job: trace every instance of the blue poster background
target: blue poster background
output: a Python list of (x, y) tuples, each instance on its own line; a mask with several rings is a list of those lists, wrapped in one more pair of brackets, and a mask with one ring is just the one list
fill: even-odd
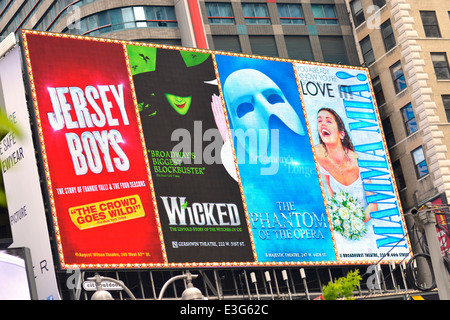
[[(234, 139), (239, 171), (259, 262), (278, 262), (335, 261), (336, 257), (324, 203), (322, 191), (319, 181), (302, 107), (292, 63), (270, 60), (255, 59), (222, 55), (216, 55), (217, 66), (222, 87), (230, 126)], [(240, 156), (239, 140), (236, 136), (237, 130), (249, 130), (250, 127), (256, 129), (278, 129), (279, 139), (271, 135), (271, 141), (267, 144), (270, 156), (258, 158), (256, 163), (247, 154), (244, 161)], [(284, 95), (283, 99), (274, 100), (262, 107), (256, 102), (257, 96), (279, 88)], [(261, 74), (262, 81), (256, 76), (247, 83), (245, 73), (240, 81), (227, 81), (234, 72), (243, 69), (258, 70)], [(262, 116), (246, 127), (242, 127), (242, 118), (254, 112), (259, 112)], [(255, 89), (250, 98), (246, 88), (262, 82), (260, 90)], [(246, 100), (238, 107), (247, 107), (245, 111), (236, 112), (235, 101), (241, 99)], [(265, 152), (259, 148), (266, 140), (258, 132), (258, 152)], [(230, 101), (228, 92), (235, 97), (239, 92), (243, 92), (243, 97)], [(266, 87), (267, 77), (273, 81), (275, 89)], [(269, 175), (263, 171), (271, 166), (277, 170), (270, 170)], [(291, 130), (299, 120), (301, 128)], [(253, 106), (248, 105), (254, 102)]]

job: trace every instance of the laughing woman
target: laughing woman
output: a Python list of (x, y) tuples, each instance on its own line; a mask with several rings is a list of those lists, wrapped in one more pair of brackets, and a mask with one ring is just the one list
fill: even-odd
[(364, 189), (357, 160), (358, 157), (355, 151), (349, 135), (340, 116), (333, 110), (329, 108), (321, 108), (318, 113), (318, 127), (320, 144), (315, 146), (315, 151), (320, 170), (324, 178), (328, 196), (330, 198), (336, 193), (340, 191), (347, 192), (357, 199), (360, 205), (365, 208), (366, 218), (366, 223), (370, 218), (370, 212), (376, 210), (376, 204), (367, 204), (366, 193)]

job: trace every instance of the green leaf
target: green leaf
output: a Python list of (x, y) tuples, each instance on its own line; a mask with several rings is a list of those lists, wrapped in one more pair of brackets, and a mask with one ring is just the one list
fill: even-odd
[(328, 285), (323, 286), (323, 296), (325, 300), (335, 300), (339, 298), (354, 299), (353, 295), (353, 291), (357, 288), (362, 278), (359, 274), (359, 270), (357, 270), (348, 272), (347, 276), (336, 279), (334, 283), (329, 281)]

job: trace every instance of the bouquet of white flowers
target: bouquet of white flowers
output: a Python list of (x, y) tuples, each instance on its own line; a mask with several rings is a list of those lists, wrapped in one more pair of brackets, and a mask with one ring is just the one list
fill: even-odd
[(339, 232), (344, 237), (351, 240), (357, 240), (363, 237), (368, 231), (364, 221), (365, 219), (365, 215), (364, 208), (358, 203), (356, 199), (346, 192), (340, 191), (339, 193), (335, 193), (333, 197), (330, 198), (327, 205), (331, 216), (333, 230)]

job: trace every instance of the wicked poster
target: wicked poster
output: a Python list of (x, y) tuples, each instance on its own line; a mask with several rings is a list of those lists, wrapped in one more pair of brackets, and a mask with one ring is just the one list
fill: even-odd
[(253, 249), (232, 154), (227, 158), (221, 157), (225, 139), (228, 134), (226, 128), (221, 127), (219, 119), (224, 117), (211, 54), (201, 52), (139, 46), (128, 46), (128, 51), (135, 89), (152, 175), (167, 255), (169, 263), (200, 262), (249, 262), (254, 261)]
[(95, 39), (80, 39), (68, 38), (55, 34), (43, 34), (36, 32), (25, 32), (23, 41), (33, 101), (32, 110), (36, 119), (40, 148), (49, 197), (61, 268), (88, 267), (135, 267), (160, 265), (165, 263), (158, 222), (152, 200), (153, 191), (145, 160), (145, 151), (140, 134), (137, 109), (130, 84), (125, 52), (122, 44)]

